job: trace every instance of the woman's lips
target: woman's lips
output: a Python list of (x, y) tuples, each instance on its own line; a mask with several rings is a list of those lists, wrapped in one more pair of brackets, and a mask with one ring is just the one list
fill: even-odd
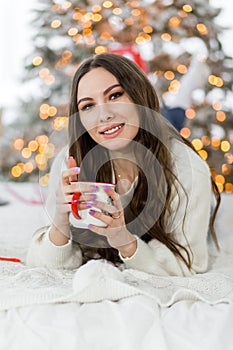
[(101, 131), (100, 130), (100, 134), (104, 136), (106, 138), (113, 138), (119, 135), (123, 130), (125, 124), (123, 123), (118, 124), (120, 123), (116, 124), (114, 124), (110, 126), (106, 127)]

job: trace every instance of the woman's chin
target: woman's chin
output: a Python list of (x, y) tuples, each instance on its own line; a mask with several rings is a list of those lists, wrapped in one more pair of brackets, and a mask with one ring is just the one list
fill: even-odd
[(122, 139), (118, 138), (117, 139), (113, 139), (105, 140), (101, 143), (101, 145), (110, 151), (119, 151), (124, 149), (130, 144), (131, 140), (126, 139)]

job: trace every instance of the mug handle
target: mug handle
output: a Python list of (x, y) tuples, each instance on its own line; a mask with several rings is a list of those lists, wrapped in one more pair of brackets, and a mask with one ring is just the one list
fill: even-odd
[(81, 194), (81, 192), (75, 192), (72, 197), (71, 206), (71, 210), (76, 219), (80, 220), (82, 219), (78, 212), (78, 200)]

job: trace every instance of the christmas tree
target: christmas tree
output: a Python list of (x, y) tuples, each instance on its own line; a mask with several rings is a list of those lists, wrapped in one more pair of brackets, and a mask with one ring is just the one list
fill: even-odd
[(1, 156), (2, 172), (10, 175), (12, 179), (22, 181), (35, 178), (40, 170), (40, 185), (47, 186), (50, 166), (58, 148), (66, 142), (66, 130), (68, 122), (68, 107), (71, 79), (80, 61), (91, 54), (98, 54), (104, 52), (115, 52), (132, 58), (145, 70), (159, 94), (162, 105), (175, 106), (185, 108), (186, 124), (180, 131), (182, 136), (192, 141), (194, 147), (209, 164), (220, 191), (233, 192), (233, 159), (232, 146), (233, 142), (232, 93), (232, 59), (224, 53), (219, 36), (224, 28), (220, 28), (214, 21), (220, 11), (210, 5), (209, 1), (192, 0), (188, 1), (178, 0), (153, 0), (111, 1), (89, 0), (85, 1), (39, 0), (35, 6), (33, 23), (34, 33), (31, 55), (25, 59), (24, 85), (29, 92), (22, 101), (17, 111), (19, 118), (6, 132), (2, 142)]

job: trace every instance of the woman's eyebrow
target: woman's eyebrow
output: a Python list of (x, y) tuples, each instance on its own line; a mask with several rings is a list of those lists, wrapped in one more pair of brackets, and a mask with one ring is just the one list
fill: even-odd
[[(105, 91), (104, 89), (103, 95), (105, 95), (110, 92), (110, 91), (116, 87), (120, 87), (122, 85), (118, 84), (116, 84), (109, 86)], [(82, 102), (85, 101), (93, 101), (93, 98), (89, 97), (85, 97), (83, 98), (82, 98), (78, 101), (77, 106)]]

